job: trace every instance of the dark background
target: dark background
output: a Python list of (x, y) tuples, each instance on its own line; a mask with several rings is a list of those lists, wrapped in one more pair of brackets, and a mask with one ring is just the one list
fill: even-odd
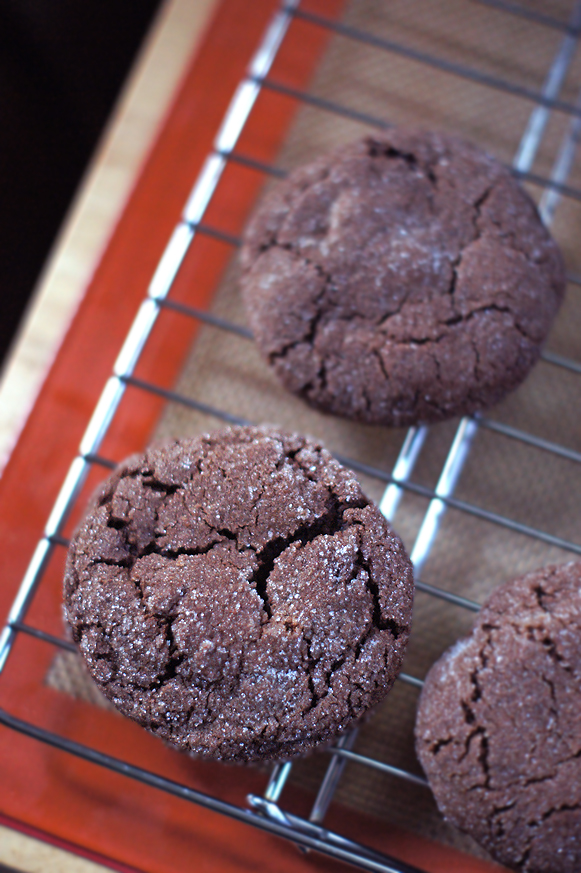
[(77, 186), (125, 78), (161, 0), (0, 0), (0, 365)]

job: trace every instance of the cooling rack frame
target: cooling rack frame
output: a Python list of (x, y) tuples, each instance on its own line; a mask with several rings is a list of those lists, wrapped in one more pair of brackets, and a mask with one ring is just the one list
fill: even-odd
[[(559, 99), (559, 91), (578, 43), (581, 23), (581, 3), (568, 26), (546, 16), (536, 16), (544, 26), (562, 30), (562, 40), (542, 89), (538, 92), (352, 28), (335, 18), (300, 8), (300, 0), (293, 0), (276, 9), (235, 93), (179, 220), (172, 233), (85, 432), (14, 601), (0, 639), (0, 674), (4, 669), (16, 639), (23, 634), (48, 644), (75, 651), (69, 642), (26, 622), (26, 616), (54, 550), (68, 545), (62, 530), (92, 466), (111, 468), (115, 463), (98, 453), (128, 386), (194, 408), (228, 423), (243, 423), (241, 419), (223, 410), (212, 408), (134, 375), (135, 368), (160, 313), (164, 310), (250, 338), (247, 330), (167, 297), (193, 240), (202, 235), (234, 248), (240, 243), (238, 237), (203, 220), (228, 163), (237, 163), (268, 175), (281, 176), (280, 168), (236, 151), (237, 143), (260, 93), (268, 90), (326, 111), (337, 112), (375, 127), (385, 127), (385, 122), (349, 107), (339, 106), (270, 77), (272, 64), (292, 22), (301, 21), (317, 29), (368, 43), (486, 87), (504, 90), (530, 102), (533, 107), (511, 170), (521, 179), (544, 188), (539, 211), (548, 224), (561, 196), (581, 200), (581, 191), (567, 185), (567, 174), (581, 129), (581, 106)], [(243, 808), (47, 730), (0, 709), (1, 725), (86, 761), (286, 839), (294, 843), (366, 869), (388, 873), (422, 873), (418, 869), (325, 828), (322, 823), (345, 761), (350, 760), (426, 786), (422, 777), (364, 757), (353, 750), (354, 734), (343, 737), (331, 752), (331, 761), (309, 817), (296, 816), (279, 803), (291, 765), (276, 765), (263, 794), (251, 793), (248, 808)], [(388, 519), (392, 517), (403, 491), (419, 494), (430, 501), (411, 556), (418, 574), (421, 570), (448, 507), (581, 555), (581, 546), (456, 498), (453, 492), (479, 427), (579, 462), (580, 453), (480, 415), (462, 419), (434, 490), (411, 481), (415, 463), (422, 450), (428, 429), (423, 427), (409, 429), (391, 474), (345, 457), (340, 459), (356, 470), (381, 479), (386, 485), (380, 507)], [(534, 154), (550, 114), (554, 109), (571, 116), (569, 133), (551, 177), (544, 179), (531, 171)], [(419, 590), (474, 611), (479, 606), (463, 597), (437, 589), (417, 579)], [(581, 375), (581, 364), (547, 352), (542, 355), (547, 363)], [(530, 10), (499, 0), (478, 0), (512, 15), (531, 15)], [(400, 680), (420, 689), (421, 679), (403, 673)], [(569, 275), (570, 283), (581, 284), (579, 276)]]

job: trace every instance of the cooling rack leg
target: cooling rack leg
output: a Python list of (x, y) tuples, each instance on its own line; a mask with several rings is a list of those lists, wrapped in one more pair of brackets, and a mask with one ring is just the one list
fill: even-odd
[[(399, 482), (404, 482), (409, 479), (413, 471), (415, 464), (424, 444), (428, 431), (426, 426), (411, 427), (407, 433), (392, 472), (393, 478)], [(379, 505), (379, 509), (388, 521), (392, 521), (403, 495), (403, 489), (396, 483), (391, 483), (385, 490)]]
[[(562, 141), (558, 154), (551, 171), (550, 180), (562, 185), (566, 181), (572, 168), (577, 147), (581, 138), (581, 119), (573, 117), (571, 121), (567, 132)], [(539, 203), (539, 212), (542, 220), (547, 227), (552, 223), (557, 205), (562, 197), (562, 193), (556, 189), (546, 188)], [(581, 107), (581, 91), (575, 104)]]
[(471, 446), (472, 441), (478, 429), (476, 421), (465, 417), (460, 423), (440, 477), (436, 487), (436, 498), (431, 500), (410, 556), (416, 574), (419, 575), (436, 537), (442, 517), (446, 509), (446, 504), (437, 497), (447, 497), (453, 493)]
[(274, 766), (267, 786), (263, 795), (264, 799), (275, 803), (279, 800), (292, 768), (292, 762), (287, 762), (283, 764), (279, 763)]
[[(347, 760), (338, 756), (334, 756), (327, 769), (309, 816), (309, 821), (316, 823), (321, 823), (324, 819), (336, 788), (338, 784), (346, 764)], [(343, 736), (335, 744), (337, 748), (351, 750), (356, 740), (358, 732), (356, 728)]]

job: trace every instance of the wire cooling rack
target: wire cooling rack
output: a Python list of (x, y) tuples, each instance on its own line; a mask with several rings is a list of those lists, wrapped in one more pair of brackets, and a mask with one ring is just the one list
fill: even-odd
[[(171, 292), (186, 256), (197, 236), (210, 236), (236, 249), (240, 239), (207, 221), (209, 207), (230, 163), (242, 165), (269, 178), (286, 174), (280, 166), (268, 165), (236, 149), (261, 92), (269, 90), (327, 117), (342, 118), (368, 129), (386, 128), (391, 121), (361, 106), (340, 102), (313, 91), (297, 91), (271, 76), (271, 68), (294, 20), (324, 29), (347, 44), (405, 59), (425, 72), (443, 73), (474, 89), (475, 100), (482, 89), (505, 94), (518, 101), (524, 123), (511, 168), (515, 176), (533, 187), (543, 222), (551, 227), (561, 204), (581, 202), (581, 188), (575, 186), (575, 152), (581, 132), (581, 90), (577, 100), (574, 79), (581, 80), (575, 61), (581, 25), (581, 3), (563, 4), (558, 18), (554, 9), (538, 4), (523, 6), (501, 0), (472, 0), (473, 5), (489, 7), (490, 14), (534, 26), (550, 35), (552, 50), (538, 87), (497, 74), (486, 65), (437, 54), (357, 25), (357, 14), (336, 21), (316, 14), (296, 1), (283, 4), (272, 19), (231, 102), (214, 143), (155, 272), (150, 285), (116, 361), (46, 525), (0, 637), (0, 668), (2, 672), (19, 633), (36, 637), (64, 650), (76, 651), (72, 644), (35, 627), (26, 618), (53, 552), (69, 545), (62, 531), (92, 468), (114, 468), (114, 462), (98, 454), (128, 386), (204, 415), (211, 430), (217, 420), (235, 424), (248, 422), (239, 412), (214, 406), (205, 399), (187, 395), (139, 377), (135, 372), (161, 313), (170, 310), (181, 318), (193, 319), (244, 342), (253, 339), (243, 324), (172, 298)], [(416, 514), (411, 555), (415, 570), (417, 590), (429, 600), (470, 613), (479, 610), (477, 599), (437, 583), (449, 573), (447, 563), (438, 575), (438, 557), (455, 534), (447, 525), (451, 515), (530, 543), (536, 561), (581, 554), (581, 543), (575, 540), (577, 518), (564, 533), (553, 523), (551, 501), (563, 501), (563, 490), (555, 489), (554, 464), (566, 464), (562, 478), (574, 480), (581, 458), (579, 429), (563, 430), (555, 419), (520, 418), (509, 413), (468, 416), (455, 425), (444, 453), (432, 443), (433, 428), (411, 427), (400, 439), (396, 460), (389, 471), (358, 457), (338, 458), (379, 487), (379, 507), (391, 521), (407, 499), (419, 498), (422, 510)], [(413, 873), (414, 868), (326, 829), (322, 824), (331, 801), (339, 788), (347, 761), (428, 792), (427, 783), (415, 767), (386, 762), (358, 748), (357, 730), (345, 735), (325, 754), (331, 757), (319, 781), (310, 816), (301, 818), (285, 809), (282, 795), (294, 767), (289, 763), (275, 765), (262, 795), (250, 795), (247, 808), (239, 807), (83, 745), (0, 710), (0, 722), (35, 739), (140, 782), (359, 867), (385, 873)], [(534, 503), (538, 491), (519, 483), (519, 501), (507, 512), (471, 499), (470, 484), (479, 469), (479, 457), (507, 453), (509, 444), (519, 453), (533, 451), (536, 479), (548, 472), (549, 511), (535, 515), (520, 511), (523, 504)], [(562, 346), (543, 351), (541, 365), (567, 381), (562, 391), (568, 395), (581, 375), (581, 361), (574, 359), (566, 333)], [(398, 681), (417, 691), (423, 680), (406, 667)], [(568, 293), (575, 296), (581, 277), (572, 270), (568, 274)], [(552, 142), (539, 172), (537, 159), (546, 136)], [(464, 497), (461, 486), (464, 471), (469, 478)], [(556, 115), (560, 123), (550, 129)]]

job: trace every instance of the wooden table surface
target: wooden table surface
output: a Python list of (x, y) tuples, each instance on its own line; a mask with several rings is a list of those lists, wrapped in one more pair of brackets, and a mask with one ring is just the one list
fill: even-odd
[[(44, 269), (3, 369), (0, 380), (0, 472), (4, 467), (43, 382), (45, 376), (115, 225), (178, 86), (185, 68), (195, 51), (218, 0), (166, 0), (156, 18), (127, 80)], [(6, 827), (0, 826), (0, 864), (31, 873), (92, 873), (104, 869), (99, 865)]]
[(188, 62), (194, 54), (218, 0), (166, 0), (155, 19), (114, 109), (40, 278), (0, 376), (0, 472), (5, 465), (62, 339), (82, 297), (163, 120)]

